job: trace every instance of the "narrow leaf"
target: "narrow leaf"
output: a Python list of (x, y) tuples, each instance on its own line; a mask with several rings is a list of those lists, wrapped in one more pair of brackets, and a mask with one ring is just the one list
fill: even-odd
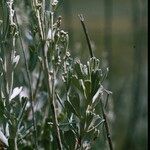
[(18, 55), (14, 57), (13, 62), (14, 68), (17, 66), (20, 59), (20, 56)]
[(0, 143), (3, 142), (1, 143), (5, 145), (8, 146), (8, 140), (5, 136), (1, 130), (0, 131)]
[(16, 87), (15, 89), (14, 87), (11, 97), (10, 95), (10, 100), (14, 99), (14, 98), (20, 94), (22, 90), (22, 87)]

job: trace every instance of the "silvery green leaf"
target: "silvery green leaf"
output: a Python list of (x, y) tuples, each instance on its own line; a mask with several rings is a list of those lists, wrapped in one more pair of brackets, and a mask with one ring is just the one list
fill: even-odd
[(22, 87), (16, 87), (15, 89), (14, 87), (11, 97), (10, 95), (10, 100), (14, 99), (14, 98), (20, 94), (22, 90)]
[(29, 98), (29, 89), (28, 88), (24, 86), (19, 94), (20, 99), (23, 99), (21, 98), (25, 97)]
[(1, 143), (5, 145), (8, 146), (8, 140), (5, 136), (1, 130), (0, 131), (0, 143), (3, 142)]
[(55, 31), (52, 31), (50, 28), (48, 32), (47, 39), (49, 41), (53, 41), (54, 39)]
[(92, 84), (90, 80), (85, 80), (84, 83), (85, 87), (86, 91), (85, 89), (86, 93), (87, 98), (90, 98), (91, 94), (91, 84)]
[(83, 66), (82, 65), (80, 62), (81, 61), (76, 61), (75, 66), (75, 70), (79, 79), (83, 79), (84, 75), (84, 73), (82, 69)]
[(100, 75), (98, 70), (94, 71), (92, 71), (91, 74), (91, 84), (92, 82), (91, 93), (93, 97), (99, 88), (100, 86)]
[(16, 56), (15, 56), (13, 60), (14, 68), (16, 67), (20, 59), (20, 56), (18, 55)]
[(97, 98), (98, 98), (101, 93), (103, 93), (104, 88), (102, 87), (104, 86), (100, 86), (96, 93), (95, 94), (92, 99), (92, 103), (94, 103)]
[(105, 119), (103, 119), (98, 115), (95, 114), (93, 117), (93, 118), (90, 125), (89, 126), (87, 132), (89, 132), (96, 128), (105, 121), (103, 120)]

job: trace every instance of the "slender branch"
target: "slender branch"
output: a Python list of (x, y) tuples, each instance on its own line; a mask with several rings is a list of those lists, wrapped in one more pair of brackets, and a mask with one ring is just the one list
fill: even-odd
[(44, 38), (44, 34), (42, 25), (42, 21), (40, 13), (41, 5), (37, 0), (33, 0), (33, 8), (35, 12), (38, 22), (38, 26), (41, 39), (43, 40)]
[[(63, 150), (62, 145), (60, 134), (60, 131), (58, 126), (58, 122), (56, 114), (55, 101), (54, 103), (55, 97), (55, 91), (54, 84), (55, 78), (54, 80), (55, 75), (54, 75), (53, 75), (52, 79), (53, 77), (52, 86), (52, 90), (51, 87), (51, 81), (49, 73), (50, 72), (49, 69), (48, 62), (47, 53), (45, 52), (47, 52), (46, 48), (47, 50), (47, 45), (44, 41), (42, 44), (43, 44), (43, 56), (45, 71), (46, 78), (48, 85), (47, 83), (47, 88), (49, 97), (49, 101), (52, 112), (52, 119), (56, 135), (57, 142), (59, 150)], [(53, 73), (54, 74), (54, 71)]]
[[(49, 69), (47, 53), (47, 47), (48, 49), (47, 43), (44, 38), (44, 34), (42, 26), (42, 18), (41, 18), (39, 9), (35, 9), (36, 15), (37, 15), (39, 30), (42, 44), (43, 52), (44, 65), (45, 69), (45, 74), (48, 85), (47, 87), (49, 98), (50, 105), (52, 112), (52, 118), (53, 122), (56, 135), (57, 142), (58, 144), (58, 148), (61, 150), (62, 150), (62, 145), (58, 123), (56, 112), (55, 103), (55, 83), (54, 85), (55, 79), (55, 71), (54, 67), (53, 69), (52, 83), (51, 81), (49, 74), (50, 70)], [(53, 12), (51, 12), (51, 29), (53, 33)], [(38, 5), (38, 4), (37, 0), (35, 0), (33, 4), (34, 4), (34, 7)], [(52, 49), (52, 43), (51, 44), (51, 51)], [(54, 36), (52, 34), (51, 37), (52, 37)], [(52, 42), (53, 41), (53, 38), (52, 38)], [(51, 86), (51, 82), (52, 84)]]
[[(43, 40), (42, 39), (43, 56), (45, 71), (46, 79), (48, 84), (47, 87), (49, 97), (49, 101), (52, 113), (52, 119), (53, 123), (56, 136), (58, 146), (59, 150), (63, 150), (63, 149), (60, 133), (57, 117), (56, 113), (55, 98), (55, 86), (56, 74), (54, 66), (52, 68), (52, 72), (51, 77), (49, 73), (50, 73), (49, 67), (47, 54), (48, 48), (47, 42)], [(52, 11), (51, 13), (51, 32), (52, 30), (51, 34), (52, 40), (50, 44), (51, 51), (52, 49), (53, 51), (53, 45), (52, 47), (53, 42), (52, 44), (54, 38), (53, 35), (53, 17), (54, 13)]]
[(110, 134), (110, 130), (108, 124), (107, 119), (104, 108), (101, 98), (100, 97), (100, 101), (102, 112), (103, 117), (105, 121), (104, 122), (105, 127), (107, 136), (108, 143), (109, 145), (109, 149), (112, 150), (113, 150), (113, 146)]
[(84, 18), (82, 14), (81, 14), (79, 15), (78, 15), (82, 26), (83, 28), (84, 33), (86, 37), (87, 42), (89, 49), (91, 59), (93, 56), (94, 56), (91, 44), (91, 41), (89, 37), (88, 32), (85, 25), (84, 20)]

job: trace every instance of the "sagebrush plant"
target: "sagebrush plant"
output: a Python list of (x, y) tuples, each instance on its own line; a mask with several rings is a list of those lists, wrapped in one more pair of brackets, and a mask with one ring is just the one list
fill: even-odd
[[(56, 15), (58, 4), (58, 0), (47, 1), (49, 0), (32, 0), (24, 1), (24, 6), (29, 22), (27, 26), (27, 31), (22, 30), (22, 26), (19, 19), (20, 15), (17, 10), (20, 5), (18, 7), (14, 0), (1, 0), (0, 3), (0, 84), (0, 149), (6, 147), (11, 150), (24, 149), (43, 149), (62, 150), (66, 149), (71, 150), (84, 150), (91, 149), (93, 144), (100, 133), (100, 127), (103, 123), (105, 125), (110, 149), (112, 149), (112, 145), (103, 105), (105, 96), (111, 94), (111, 92), (106, 90), (102, 85), (107, 73), (107, 68), (105, 71), (101, 69), (101, 61), (95, 57), (91, 51), (91, 57), (86, 64), (82, 64), (80, 59), (73, 59), (68, 49), (69, 41), (68, 33), (61, 28), (61, 23), (62, 17)], [(84, 28), (84, 31), (86, 31), (83, 18), (82, 16), (82, 24)], [(88, 35), (85, 36), (88, 40)]]

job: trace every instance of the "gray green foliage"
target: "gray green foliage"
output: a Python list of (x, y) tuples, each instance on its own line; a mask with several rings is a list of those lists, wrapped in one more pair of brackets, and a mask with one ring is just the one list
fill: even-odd
[[(103, 104), (105, 96), (111, 93), (104, 88), (102, 84), (106, 76), (107, 69), (103, 72), (100, 60), (95, 57), (91, 57), (86, 64), (82, 64), (80, 60), (75, 60), (70, 54), (68, 49), (69, 39), (68, 33), (61, 29), (61, 17), (55, 17), (58, 1), (56, 0), (50, 2), (44, 0), (40, 2), (36, 0), (29, 1), (25, 1), (21, 3), (16, 3), (12, 0), (2, 0), (0, 3), (0, 18), (1, 22), (0, 27), (0, 130), (7, 140), (8, 138), (8, 143), (1, 139), (3, 148), (4, 146), (11, 150), (24, 149), (65, 149), (69, 150), (76, 149), (90, 149), (98, 136), (100, 135), (100, 127), (106, 121), (105, 114), (98, 111), (100, 107), (103, 111)], [(19, 12), (22, 8), (23, 4), (25, 9), (24, 11), (29, 21), (25, 29)]]

